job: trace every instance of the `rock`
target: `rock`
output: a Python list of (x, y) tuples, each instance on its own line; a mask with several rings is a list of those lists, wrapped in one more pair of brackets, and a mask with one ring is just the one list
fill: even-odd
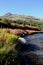
[(24, 38), (20, 37), (19, 39), (22, 44), (26, 44), (26, 40)]

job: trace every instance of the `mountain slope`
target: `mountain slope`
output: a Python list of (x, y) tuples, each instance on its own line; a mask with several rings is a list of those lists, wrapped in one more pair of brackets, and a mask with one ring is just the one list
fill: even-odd
[(1, 16), (2, 19), (3, 17), (11, 20), (21, 20), (25, 21), (26, 19), (27, 22), (31, 21), (42, 22), (43, 20), (40, 19), (32, 16), (20, 15), (9, 13), (4, 14), (6, 15)]

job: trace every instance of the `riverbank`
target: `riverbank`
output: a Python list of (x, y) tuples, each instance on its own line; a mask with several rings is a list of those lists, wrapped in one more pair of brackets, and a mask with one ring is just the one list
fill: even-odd
[(11, 33), (12, 33), (19, 36), (23, 34), (28, 34), (26, 35), (31, 34), (32, 34), (36, 33), (40, 31), (40, 29), (34, 26), (25, 25), (19, 24), (21, 25), (14, 23), (7, 24), (0, 22), (0, 29), (3, 29), (1, 30), (5, 29)]

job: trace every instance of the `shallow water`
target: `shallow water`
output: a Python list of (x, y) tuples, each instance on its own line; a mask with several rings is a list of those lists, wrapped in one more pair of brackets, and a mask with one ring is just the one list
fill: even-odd
[[(25, 41), (25, 43), (21, 43), (28, 46), (26, 47), (28, 47), (26, 51), (22, 51), (21, 54), (23, 56), (24, 56), (28, 53), (31, 52), (38, 56), (38, 60), (43, 60), (43, 34), (33, 34), (35, 35), (30, 35), (23, 37), (24, 41), (23, 42)], [(25, 65), (29, 65), (29, 63), (28, 63)], [(28, 59), (27, 61), (29, 61)], [(22, 41), (22, 40), (21, 39), (21, 41)], [(31, 60), (32, 60), (32, 59), (31, 58)]]
[(43, 52), (43, 34), (35, 34), (33, 35), (32, 35), (24, 37), (26, 41), (27, 44), (34, 45), (35, 47), (35, 45), (41, 49), (39, 50), (42, 50)]

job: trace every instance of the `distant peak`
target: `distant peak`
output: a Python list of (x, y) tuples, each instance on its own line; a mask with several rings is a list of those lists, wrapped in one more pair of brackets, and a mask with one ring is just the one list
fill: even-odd
[(4, 15), (12, 15), (12, 13), (7, 13)]

